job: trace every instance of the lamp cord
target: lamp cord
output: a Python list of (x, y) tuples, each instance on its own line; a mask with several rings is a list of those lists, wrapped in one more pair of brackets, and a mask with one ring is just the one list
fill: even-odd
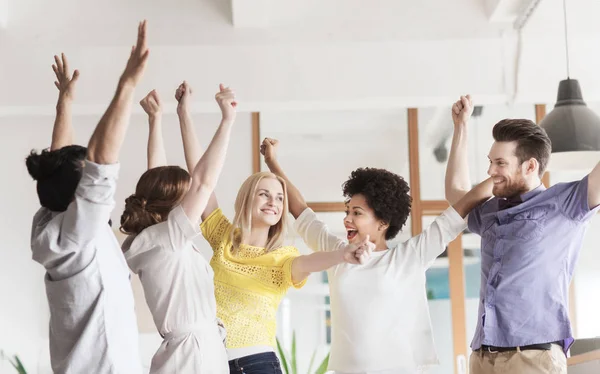
[(566, 0), (563, 0), (563, 5), (564, 25), (565, 45), (566, 57), (567, 77), (567, 79), (570, 79), (570, 67), (569, 58), (568, 37), (567, 17), (567, 13)]

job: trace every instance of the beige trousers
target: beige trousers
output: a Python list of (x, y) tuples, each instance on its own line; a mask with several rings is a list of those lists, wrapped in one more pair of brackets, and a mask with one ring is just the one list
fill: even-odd
[(472, 353), (470, 357), (470, 374), (506, 374), (510, 373), (519, 374), (567, 374), (567, 359), (562, 349), (559, 345), (553, 344), (551, 350), (533, 350), (501, 352), (490, 352), (483, 349)]

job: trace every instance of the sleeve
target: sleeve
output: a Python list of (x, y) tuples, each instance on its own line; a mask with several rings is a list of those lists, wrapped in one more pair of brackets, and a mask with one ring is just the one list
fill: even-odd
[(306, 208), (296, 220), (294, 224), (294, 227), (299, 236), (301, 237), (308, 247), (314, 251), (331, 251), (336, 250), (345, 245), (345, 241), (334, 235), (331, 234), (326, 224), (318, 219), (315, 213), (311, 208)]
[(558, 202), (563, 211), (566, 216), (575, 221), (585, 221), (591, 218), (600, 208), (600, 206), (594, 207), (593, 208), (589, 207), (588, 198), (588, 175), (582, 179), (582, 180), (565, 184), (566, 188), (558, 195)]
[(192, 224), (192, 223), (187, 216), (181, 205), (179, 205), (171, 211), (168, 216), (167, 223), (170, 245), (173, 251), (177, 251), (183, 249), (187, 243), (191, 241), (200, 234), (200, 226)]
[(445, 249), (448, 244), (452, 241), (466, 228), (466, 224), (463, 218), (450, 206), (427, 228), (420, 234), (410, 239), (408, 245), (416, 251), (423, 267), (429, 268), (433, 262)]
[(482, 212), (482, 208), (485, 203), (479, 205), (471, 211), (468, 215), (468, 227), (469, 231), (478, 235), (481, 235), (482, 222), (481, 218)]
[(300, 253), (296, 250), (296, 254), (291, 254), (284, 260), (283, 265), (284, 279), (289, 287), (286, 288), (293, 287), (299, 289), (303, 287), (306, 283), (309, 277), (304, 278), (303, 280), (298, 283), (294, 283), (292, 279), (292, 264), (294, 260), (300, 256)]
[(215, 251), (226, 238), (230, 233), (233, 226), (223, 214), (220, 208), (214, 210), (200, 225), (201, 230), (204, 237), (209, 243)]
[(101, 165), (86, 160), (81, 179), (75, 192), (74, 201), (70, 204), (62, 217), (62, 223), (60, 229), (61, 238), (80, 247), (84, 247), (94, 240), (99, 231), (107, 226), (115, 204), (114, 198), (119, 169), (119, 164)]

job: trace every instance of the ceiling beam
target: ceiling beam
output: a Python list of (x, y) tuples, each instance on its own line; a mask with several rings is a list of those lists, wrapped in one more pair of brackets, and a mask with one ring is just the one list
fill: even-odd
[(4, 29), (7, 27), (8, 19), (8, 0), (0, 0), (0, 29)]
[(235, 28), (264, 28), (269, 26), (269, 19), (270, 11), (272, 8), (272, 0), (231, 0), (232, 21)]
[(483, 0), (486, 13), (490, 22), (509, 23), (513, 23), (515, 28), (519, 29), (522, 28), (534, 10), (541, 1), (542, 0)]

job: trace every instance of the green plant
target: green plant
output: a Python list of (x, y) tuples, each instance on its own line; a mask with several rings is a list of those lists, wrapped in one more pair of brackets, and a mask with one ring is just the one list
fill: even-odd
[(5, 359), (10, 362), (11, 365), (16, 369), (19, 374), (27, 374), (27, 372), (17, 355), (14, 355), (12, 359), (6, 356), (3, 351), (0, 351), (0, 358)]
[[(286, 374), (297, 374), (298, 370), (297, 369), (296, 342), (295, 332), (294, 330), (292, 339), (291, 354), (288, 356), (282, 347), (279, 340), (277, 338), (277, 346), (283, 369)], [(329, 358), (329, 352), (314, 373), (311, 373), (317, 351), (315, 350), (312, 355), (309, 365), (308, 374), (323, 374), (327, 371), (327, 369)]]

